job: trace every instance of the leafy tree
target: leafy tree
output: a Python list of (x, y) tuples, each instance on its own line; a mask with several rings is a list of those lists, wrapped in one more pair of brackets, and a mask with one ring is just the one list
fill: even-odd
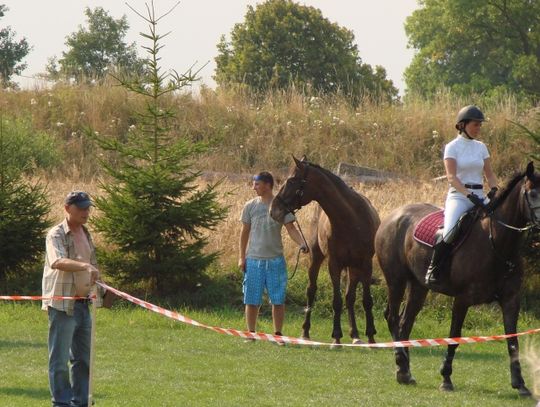
[(19, 275), (23, 268), (36, 262), (44, 249), (44, 239), (45, 231), (50, 224), (47, 217), (50, 208), (45, 188), (38, 183), (30, 183), (24, 179), (24, 169), (12, 153), (16, 147), (15, 143), (17, 139), (6, 136), (4, 119), (0, 117), (0, 251), (0, 281), (4, 282), (11, 276)]
[(540, 31), (540, 2), (533, 0), (424, 0), (419, 3), (423, 6), (414, 12), (407, 20), (405, 26), (410, 46), (417, 50), (412, 62), (405, 72), (406, 83), (409, 91), (425, 96), (433, 95), (439, 88), (445, 87), (462, 94), (508, 91), (538, 100), (540, 96)]
[(340, 91), (357, 97), (367, 93), (374, 96), (389, 99), (397, 98), (397, 90), (387, 78), (384, 68), (379, 66), (374, 70), (370, 65), (362, 63), (352, 32), (324, 18), (320, 10), (312, 7), (303, 6), (289, 0), (269, 0), (255, 7), (249, 6), (244, 22), (234, 26), (229, 43), (223, 35), (218, 45), (219, 54), (215, 59), (217, 67), (214, 78), (218, 84), (245, 83), (257, 91), (265, 91), (270, 88), (285, 88), (291, 85), (320, 92), (335, 92)]
[(105, 10), (101, 7), (97, 7), (93, 10), (87, 7), (85, 13), (87, 20), (87, 27), (79, 27), (78, 31), (68, 36), (65, 44), (69, 47), (68, 51), (62, 53), (62, 58), (57, 61), (55, 57), (51, 58), (46, 69), (52, 78), (73, 78), (78, 81), (85, 80), (91, 78), (102, 79), (109, 70), (116, 71), (121, 70), (138, 71), (142, 69), (142, 62), (137, 56), (135, 43), (127, 44), (124, 39), (129, 28), (126, 16), (116, 20)]
[[(18, 40), (15, 39), (16, 34), (9, 26), (0, 29), (0, 83), (3, 88), (14, 85), (11, 81), (11, 76), (19, 74), (26, 68), (27, 64), (21, 62), (29, 52), (31, 48), (25, 38)], [(5, 5), (0, 4), (0, 18), (4, 16), (8, 9)]]
[(194, 155), (203, 150), (202, 144), (194, 144), (176, 134), (175, 111), (167, 96), (191, 84), (197, 78), (189, 71), (184, 74), (161, 72), (158, 55), (162, 47), (160, 41), (164, 36), (157, 33), (156, 26), (161, 17), (156, 17), (152, 6), (148, 11), (148, 17), (138, 13), (150, 26), (150, 34), (140, 34), (151, 41), (151, 45), (145, 48), (149, 54), (144, 74), (134, 79), (119, 77), (121, 84), (129, 90), (147, 99), (145, 110), (137, 113), (136, 130), (128, 131), (124, 142), (112, 138), (94, 136), (100, 147), (114, 154), (116, 163), (102, 162), (109, 178), (100, 184), (107, 196), (96, 198), (96, 206), (103, 214), (94, 221), (96, 229), (104, 234), (106, 241), (116, 250), (106, 252), (103, 258), (109, 272), (121, 282), (146, 286), (159, 295), (175, 294), (179, 288), (189, 288), (201, 273), (216, 257), (215, 253), (202, 253), (206, 242), (203, 231), (214, 228), (227, 212), (217, 202), (216, 183), (199, 188), (195, 182), (200, 173), (192, 169)]

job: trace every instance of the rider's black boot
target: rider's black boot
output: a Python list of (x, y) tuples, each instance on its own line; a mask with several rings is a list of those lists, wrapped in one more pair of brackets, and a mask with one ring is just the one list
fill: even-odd
[(437, 243), (434, 247), (433, 255), (425, 277), (425, 281), (426, 285), (436, 285), (439, 283), (440, 273), (444, 262), (450, 253), (452, 249), (452, 245), (442, 240), (441, 242)]

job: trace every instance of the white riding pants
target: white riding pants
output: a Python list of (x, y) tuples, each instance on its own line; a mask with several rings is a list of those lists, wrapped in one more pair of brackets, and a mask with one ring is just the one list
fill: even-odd
[[(443, 240), (447, 240), (448, 235), (457, 223), (462, 214), (475, 206), (468, 198), (461, 193), (451, 188), (447, 195), (444, 211), (444, 217)], [(483, 191), (478, 189), (472, 190), (468, 190), (485, 200), (485, 195)]]

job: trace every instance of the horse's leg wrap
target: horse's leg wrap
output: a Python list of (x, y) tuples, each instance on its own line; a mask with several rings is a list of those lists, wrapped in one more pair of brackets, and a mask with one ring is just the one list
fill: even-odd
[(454, 390), (453, 384), (451, 380), (451, 376), (453, 371), (452, 365), (456, 350), (458, 345), (449, 345), (439, 373), (443, 376), (443, 382), (440, 387), (441, 390), (450, 391)]

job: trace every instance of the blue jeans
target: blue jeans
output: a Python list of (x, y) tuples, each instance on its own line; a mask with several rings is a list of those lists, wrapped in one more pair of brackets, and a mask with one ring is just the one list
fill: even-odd
[[(91, 320), (88, 303), (75, 302), (73, 317), (52, 307), (48, 307), (49, 327), (48, 347), (49, 353), (49, 382), (53, 406), (87, 406), (89, 381), (89, 370), (91, 339)], [(68, 361), (71, 361), (71, 369), (68, 368)]]

